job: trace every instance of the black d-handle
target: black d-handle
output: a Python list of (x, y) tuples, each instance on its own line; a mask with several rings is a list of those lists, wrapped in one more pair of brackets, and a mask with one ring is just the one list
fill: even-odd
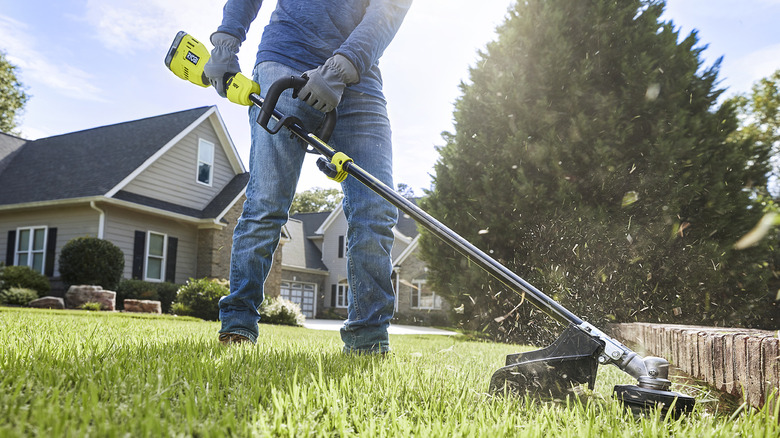
[[(288, 89), (293, 89), (296, 95), (306, 83), (307, 79), (303, 77), (290, 76), (275, 81), (268, 89), (262, 105), (257, 119), (257, 123), (273, 135), (279, 132), (282, 127), (296, 123), (303, 125), (299, 118), (292, 116), (284, 115), (275, 108), (281, 93)], [(325, 142), (328, 141), (335, 127), (338, 117), (337, 110), (335, 109), (325, 114), (325, 119), (316, 135)], [(269, 127), (268, 124), (273, 115), (279, 120), (274, 127)]]

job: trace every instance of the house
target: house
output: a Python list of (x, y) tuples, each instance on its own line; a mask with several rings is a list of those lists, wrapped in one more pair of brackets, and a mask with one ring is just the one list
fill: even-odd
[[(339, 208), (331, 212), (298, 214), (291, 217), (286, 226), (289, 237), (282, 246), (280, 295), (301, 304), (302, 311), (309, 317), (346, 317), (347, 299), (346, 245), (347, 223), (343, 210)], [(447, 325), (448, 304), (426, 284), (426, 266), (418, 257), (419, 247), (419, 237), (416, 223), (409, 217), (402, 214), (394, 230), (393, 263), (393, 279), (396, 296), (395, 322)]]
[(125, 253), (125, 277), (155, 282), (168, 281), (183, 284), (190, 277), (226, 277), (233, 228), (249, 176), (215, 106), (194, 109), (30, 141), (0, 133), (0, 248), (5, 248), (6, 265), (27, 265), (52, 278), (56, 290), (59, 250), (71, 239), (83, 236), (94, 236), (111, 241)]
[[(215, 106), (194, 109), (30, 141), (0, 133), (0, 248), (5, 248), (5, 265), (26, 265), (50, 277), (55, 295), (63, 293), (58, 270), (59, 250), (75, 237), (93, 236), (114, 242), (125, 254), (124, 277), (156, 282), (184, 283), (190, 278), (228, 278), (233, 229), (240, 215), (249, 178)], [(299, 303), (306, 317), (345, 317), (347, 304), (346, 259), (346, 220), (341, 208), (331, 212), (294, 215), (283, 228), (281, 238), (265, 288), (268, 296), (279, 295)], [(397, 291), (396, 313), (398, 322), (446, 323), (447, 304), (426, 285), (425, 265), (417, 258), (417, 228), (413, 220), (402, 215), (395, 229), (393, 280)]]

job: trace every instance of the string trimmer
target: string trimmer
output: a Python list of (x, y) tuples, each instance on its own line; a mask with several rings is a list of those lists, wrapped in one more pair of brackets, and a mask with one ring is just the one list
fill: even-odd
[[(575, 387), (586, 383), (592, 390), (599, 365), (612, 364), (636, 379), (638, 385), (616, 385), (613, 396), (635, 411), (657, 408), (675, 415), (692, 411), (695, 401), (693, 397), (670, 391), (669, 362), (660, 357), (643, 357), (574, 314), (454, 232), (427, 213), (361, 168), (349, 157), (326, 144), (337, 120), (336, 110), (326, 114), (324, 122), (317, 135), (307, 130), (299, 119), (279, 112), (275, 107), (282, 92), (291, 88), (296, 94), (306, 83), (306, 77), (287, 77), (274, 82), (267, 91), (265, 97), (260, 97), (260, 86), (239, 73), (226, 79), (228, 99), (236, 103), (259, 106), (261, 112), (256, 122), (273, 135), (284, 127), (309, 146), (310, 151), (321, 155), (316, 164), (330, 178), (340, 182), (350, 175), (415, 220), (427, 230), (443, 240), (466, 257), (567, 328), (549, 347), (530, 352), (508, 355), (505, 366), (496, 371), (491, 378), (490, 391), (497, 394), (511, 393), (554, 398), (565, 397)], [(203, 87), (210, 86), (203, 73), (203, 68), (209, 57), (209, 52), (203, 44), (185, 32), (179, 32), (167, 54), (165, 61), (167, 67), (181, 78)], [(272, 117), (275, 121), (274, 126), (268, 126)]]

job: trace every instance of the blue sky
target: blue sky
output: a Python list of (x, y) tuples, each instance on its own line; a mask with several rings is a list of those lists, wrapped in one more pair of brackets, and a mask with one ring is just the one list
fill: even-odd
[[(23, 137), (33, 139), (168, 113), (205, 105), (217, 105), (245, 165), (250, 150), (246, 109), (229, 103), (212, 92), (177, 79), (164, 66), (163, 57), (177, 31), (185, 30), (205, 42), (221, 20), (222, 1), (184, 0), (0, 0), (0, 48), (16, 66), (31, 98), (20, 120)], [(459, 93), (458, 82), (468, 79), (468, 68), (477, 60), (477, 52), (492, 39), (513, 0), (416, 0), (397, 36), (381, 61), (393, 132), (396, 182), (411, 185), (418, 194), (430, 187), (432, 167), (438, 157), (434, 147), (443, 143), (440, 132), (452, 129), (452, 106)], [(721, 86), (727, 88), (726, 95), (747, 92), (753, 83), (780, 68), (780, 0), (668, 0), (665, 19), (673, 21), (685, 36), (696, 28), (701, 45), (709, 45), (704, 54), (706, 66), (722, 55)], [(244, 72), (250, 72), (262, 29), (276, 1), (267, 0), (239, 55)], [(304, 167), (299, 189), (337, 186), (318, 172), (312, 158)]]

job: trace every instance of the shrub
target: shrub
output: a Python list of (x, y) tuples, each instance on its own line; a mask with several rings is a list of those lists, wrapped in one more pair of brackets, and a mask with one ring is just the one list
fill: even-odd
[(50, 290), (50, 284), (47, 277), (27, 266), (6, 266), (0, 273), (0, 283), (5, 288), (10, 288), (14, 287), (18, 288), (31, 289), (37, 292), (39, 296), (47, 294)]
[(186, 316), (192, 314), (192, 309), (187, 306), (183, 304), (178, 302), (173, 302), (170, 308), (170, 313), (181, 316)]
[(26, 288), (12, 287), (7, 290), (0, 291), (0, 304), (4, 304), (26, 306), (32, 301), (39, 298), (38, 293), (34, 290)]
[(132, 279), (122, 279), (116, 288), (117, 309), (124, 309), (124, 299), (156, 300), (161, 302), (162, 313), (168, 313), (171, 309), (171, 304), (175, 299), (179, 286), (170, 282), (155, 283)]
[(226, 280), (218, 280), (205, 278), (201, 279), (194, 279), (190, 278), (188, 282), (178, 289), (176, 300), (172, 308), (175, 314), (195, 317), (207, 320), (218, 320), (219, 314), (219, 308), (218, 304), (221, 297), (229, 294), (228, 284)]
[(70, 285), (98, 285), (108, 290), (114, 290), (120, 281), (124, 268), (124, 255), (120, 248), (109, 241), (93, 237), (80, 237), (71, 240), (63, 246), (59, 257), (60, 271), (63, 281)]
[(161, 303), (161, 311), (164, 313), (168, 313), (170, 310), (173, 302), (176, 298), (178, 290), (180, 286), (176, 284), (168, 282), (161, 283), (156, 283), (158, 298)]
[(100, 303), (96, 302), (86, 302), (88, 303), (84, 303), (81, 307), (82, 310), (91, 311), (98, 311), (102, 310), (102, 306)]
[(301, 312), (300, 306), (296, 303), (290, 301), (280, 297), (267, 297), (258, 310), (261, 316), (260, 322), (266, 324), (302, 326), (305, 320), (305, 316)]

